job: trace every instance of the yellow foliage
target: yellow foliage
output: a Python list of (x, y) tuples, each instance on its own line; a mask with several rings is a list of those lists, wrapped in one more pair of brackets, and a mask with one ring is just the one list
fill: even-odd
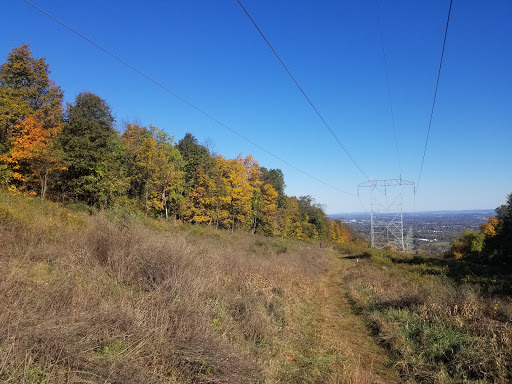
[[(219, 199), (220, 209), (228, 212), (231, 221), (230, 226), (232, 228), (239, 226), (243, 227), (248, 225), (254, 217), (253, 206), (253, 201), (256, 193), (261, 186), (259, 165), (250, 154), (244, 159), (241, 154), (234, 159), (226, 159), (222, 156), (216, 157), (216, 165), (220, 172), (220, 179), (224, 187), (224, 196), (229, 196), (231, 199)], [(225, 227), (229, 225), (229, 219), (224, 222)]]
[(482, 233), (488, 237), (491, 237), (496, 235), (496, 228), (498, 225), (498, 219), (494, 216), (490, 216), (488, 219), (487, 223), (483, 223), (480, 225), (480, 229)]

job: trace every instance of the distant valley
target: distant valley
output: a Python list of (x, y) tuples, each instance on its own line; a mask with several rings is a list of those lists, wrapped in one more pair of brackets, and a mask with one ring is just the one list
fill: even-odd
[[(495, 214), (494, 209), (485, 209), (483, 210), (443, 211), (407, 212), (403, 214), (404, 226), (404, 234), (411, 250), (420, 250), (433, 255), (439, 255), (446, 251), (452, 238), (460, 234), (466, 229), (470, 229), (477, 230), (482, 222), (486, 222), (488, 217)], [(357, 212), (355, 213), (344, 213), (329, 215), (333, 219), (340, 219), (345, 223), (349, 224), (354, 229), (356, 233), (361, 235), (368, 239), (370, 238), (370, 212)], [(393, 214), (384, 215), (380, 213), (379, 218), (391, 219)]]

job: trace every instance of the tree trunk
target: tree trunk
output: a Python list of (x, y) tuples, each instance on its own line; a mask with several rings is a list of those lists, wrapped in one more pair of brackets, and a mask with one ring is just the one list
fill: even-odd
[(255, 214), (254, 217), (254, 222), (253, 229), (252, 233), (254, 234), (256, 229), (257, 222), (257, 218)]
[(43, 187), (41, 193), (41, 197), (44, 201), (46, 193), (47, 189), (48, 175), (48, 171), (46, 171), (44, 176), (44, 180)]
[(167, 199), (165, 194), (165, 190), (163, 190), (162, 193), (162, 203), (165, 210), (165, 218), (168, 219), (168, 210), (167, 203), (166, 205)]
[(147, 218), (148, 210), (148, 193), (146, 188), (145, 195), (145, 215)]
[(47, 187), (48, 175), (48, 171), (45, 172), (44, 176), (41, 175), (41, 172), (37, 171), (37, 175), (39, 179), (40, 183), (41, 191), (40, 190), (41, 199), (44, 200), (45, 198)]

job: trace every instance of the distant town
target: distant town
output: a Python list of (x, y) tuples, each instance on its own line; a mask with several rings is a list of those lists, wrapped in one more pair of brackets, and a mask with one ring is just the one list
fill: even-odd
[[(465, 229), (470, 229), (477, 230), (482, 222), (486, 222), (488, 217), (495, 214), (493, 209), (487, 209), (483, 210), (447, 211), (440, 211), (420, 212), (412, 213), (408, 212), (403, 214), (404, 230), (405, 241), (409, 250), (434, 256), (440, 256), (448, 249), (450, 242), (454, 237), (463, 233)], [(349, 224), (356, 232), (369, 240), (370, 236), (370, 212), (364, 213), (345, 213), (330, 215), (332, 219), (340, 219), (345, 223)], [(380, 219), (384, 216), (379, 215)]]

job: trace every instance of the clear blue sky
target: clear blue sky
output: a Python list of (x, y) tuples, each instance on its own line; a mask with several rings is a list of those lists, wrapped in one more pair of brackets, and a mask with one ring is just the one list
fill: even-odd
[[(52, 1), (32, 0), (35, 4), (227, 125), (297, 167), (338, 188), (356, 195), (358, 184), (366, 180), (312, 110), (235, 0), (139, 1)], [(485, 1), (454, 0), (443, 66), (423, 173), (416, 197), (416, 210), (496, 208), (512, 190), (512, 2), (507, 0)], [(243, 3), (345, 147), (368, 176), (377, 180), (399, 176), (379, 29), (376, 0), (350, 1), (247, 0)], [(311, 195), (331, 213), (363, 210), (357, 198), (318, 183), (226, 130), (20, 0), (4, 0), (0, 42), (1, 63), (13, 47), (29, 42), (35, 57), (46, 57), (56, 83), (64, 89), (66, 101), (71, 102), (80, 91), (90, 91), (104, 98), (113, 109), (119, 126), (126, 120), (155, 125), (179, 139), (189, 130), (201, 141), (214, 143), (214, 152), (229, 157), (251, 154), (265, 167), (283, 169), (289, 195)], [(415, 1), (380, 1), (382, 28), (403, 178), (416, 182), (419, 174), (441, 52), (449, 0)]]

